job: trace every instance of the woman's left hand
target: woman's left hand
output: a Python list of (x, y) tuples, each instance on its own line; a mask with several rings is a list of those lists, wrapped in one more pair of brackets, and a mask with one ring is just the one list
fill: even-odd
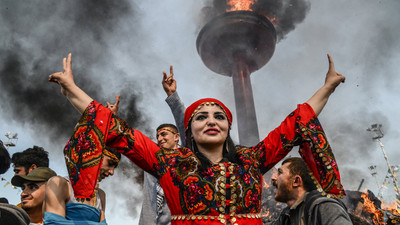
[(338, 85), (345, 82), (345, 77), (341, 74), (336, 72), (335, 69), (334, 63), (330, 54), (327, 54), (329, 63), (329, 68), (326, 77), (324, 86), (325, 86), (333, 92)]
[(341, 83), (345, 81), (345, 77), (341, 74), (336, 72), (334, 64), (330, 54), (328, 54), (329, 68), (327, 74), (326, 73), (325, 83), (322, 88), (319, 89), (307, 102), (313, 109), (316, 115), (318, 116), (323, 109), (327, 102), (330, 96), (334, 91), (337, 86)]

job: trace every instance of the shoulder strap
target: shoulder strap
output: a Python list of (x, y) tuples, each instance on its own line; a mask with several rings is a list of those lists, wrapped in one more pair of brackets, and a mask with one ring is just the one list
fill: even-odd
[(319, 194), (309, 193), (305, 200), (303, 208), (303, 210), (301, 213), (303, 219), (304, 217), (305, 223), (303, 224), (309, 225), (312, 220), (311, 219), (313, 209), (311, 209), (312, 206), (314, 209), (315, 204), (314, 203), (318, 198), (323, 197)]
[(331, 202), (335, 203), (339, 205), (347, 212), (347, 208), (342, 201), (338, 200), (339, 199), (330, 198), (323, 196), (319, 193), (318, 194), (314, 194), (310, 193), (310, 196), (307, 196), (304, 203), (303, 212), (302, 212), (304, 217), (303, 217), (305, 221), (304, 221), (306, 225), (312, 225), (312, 219), (314, 208), (318, 205), (324, 202)]

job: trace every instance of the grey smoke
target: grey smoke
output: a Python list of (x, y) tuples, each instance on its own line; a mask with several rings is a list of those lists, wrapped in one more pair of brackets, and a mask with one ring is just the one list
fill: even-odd
[[(311, 5), (310, 1), (306, 0), (285, 0), (281, 1), (273, 0), (256, 0), (253, 5), (251, 9), (258, 14), (263, 15), (270, 19), (273, 23), (275, 27), (277, 34), (277, 41), (284, 39), (288, 33), (295, 29), (296, 25), (302, 22), (305, 18), (310, 9)], [(201, 21), (199, 25), (201, 27), (215, 17), (226, 12), (226, 10), (230, 8), (226, 3), (226, 0), (213, 0), (212, 2), (208, 0), (208, 5), (204, 7), (201, 11)]]
[[(117, 65), (109, 64), (113, 46), (117, 40), (112, 40), (117, 35), (128, 36), (131, 40), (130, 50), (136, 54), (140, 54), (140, 47), (134, 43), (138, 40), (139, 35), (130, 31), (141, 27), (137, 22), (137, 7), (128, 1), (62, 1), (58, 2), (50, 1), (24, 2), (23, 4), (11, 0), (2, 2), (0, 9), (0, 42), (2, 46), (0, 50), (0, 82), (2, 109), (6, 119), (17, 121), (21, 124), (26, 124), (43, 138), (46, 137), (59, 148), (54, 153), (50, 148), (50, 154), (57, 154), (65, 143), (66, 138), (70, 136), (75, 125), (79, 118), (79, 114), (60, 92), (60, 86), (47, 81), (49, 74), (62, 70), (62, 57), (66, 57), (69, 52), (73, 53), (73, 69), (76, 83), (93, 98), (102, 103), (115, 101), (115, 94), (121, 94), (121, 102), (119, 116), (123, 118), (132, 126), (145, 132), (149, 131), (148, 124), (148, 118), (139, 111), (137, 105), (141, 98), (141, 87), (137, 84), (128, 79), (129, 75), (123, 72)], [(137, 198), (127, 198), (123, 196), (116, 196), (129, 208), (138, 204)], [(123, 185), (114, 186), (111, 191), (119, 193), (126, 189)], [(138, 173), (138, 167), (129, 166), (130, 173)], [(133, 209), (129, 214), (133, 218), (138, 215)], [(126, 173), (122, 173), (122, 177), (128, 177)], [(124, 193), (132, 196), (132, 193)]]
[(142, 183), (143, 171), (136, 166), (126, 158), (122, 158), (118, 167), (113, 176), (106, 179), (101, 183), (101, 187), (106, 190), (107, 196), (107, 207), (113, 215), (124, 213), (132, 219), (139, 217), (140, 210), (142, 199)]
[[(393, 165), (399, 165), (398, 147), (400, 122), (398, 118), (400, 94), (399, 87), (400, 36), (399, 21), (400, 1), (353, 0), (332, 1), (311, 1), (311, 7), (303, 22), (280, 41), (270, 62), (251, 76), (261, 139), (274, 128), (300, 103), (304, 102), (322, 85), (327, 68), (326, 53), (331, 53), (338, 71), (347, 76), (346, 83), (338, 87), (331, 97), (320, 118), (337, 159), (345, 189), (357, 188), (362, 178), (366, 179), (363, 187), (373, 190), (377, 194), (376, 181), (369, 175), (368, 166), (376, 163), (378, 172), (378, 183), (382, 182), (387, 170), (385, 161), (377, 143), (370, 138), (366, 128), (373, 123), (383, 123), (385, 135), (382, 142)], [(57, 2), (57, 7), (53, 6), (54, 2), (37, 1), (33, 3), (2, 0), (0, 8), (1, 12), (0, 25), (1, 66), (0, 71), (4, 71), (5, 54), (15, 53), (30, 76), (34, 64), (46, 68), (41, 88), (51, 87), (50, 96), (59, 100), (53, 107), (64, 104), (66, 109), (72, 107), (61, 94), (56, 84), (47, 84), (47, 74), (61, 70), (61, 58), (69, 52), (73, 52), (73, 67), (77, 83), (100, 102), (113, 101), (115, 95), (126, 89), (127, 93), (141, 93), (135, 99), (144, 107), (137, 110), (147, 113), (152, 128), (163, 122), (174, 122), (169, 109), (164, 101), (165, 95), (160, 86), (161, 72), (173, 64), (180, 96), (187, 105), (200, 98), (213, 97), (219, 99), (229, 107), (234, 115), (232, 134), (237, 141), (237, 125), (231, 78), (218, 75), (206, 68), (197, 53), (195, 42), (200, 26), (197, 16), (205, 6), (213, 7), (212, 0), (205, 5), (200, 1), (167, 0), (161, 1), (136, 1), (127, 7), (131, 15), (121, 14), (112, 28), (112, 33), (100, 32), (101, 42), (94, 42), (94, 35), (88, 35), (89, 31), (80, 30), (78, 35), (72, 28), (74, 24), (71, 20), (76, 10), (81, 11), (77, 3)], [(116, 200), (117, 205), (106, 208), (114, 212), (107, 215), (107, 219), (128, 219), (117, 210), (126, 206), (125, 200), (119, 198), (118, 189), (128, 179), (122, 174), (120, 167), (114, 177), (103, 181), (112, 183), (111, 189), (107, 186), (108, 204)], [(5, 111), (12, 93), (0, 89), (2, 124), (0, 128), (4, 133), (25, 126), (11, 128), (7, 123), (13, 111)], [(26, 144), (32, 145), (37, 143), (24, 143), (22, 135), (35, 137), (39, 142), (44, 138), (28, 129), (24, 132), (18, 131), (21, 137), (14, 151)], [(72, 128), (80, 115), (71, 109), (72, 123)], [(128, 187), (135, 195), (140, 186), (135, 184)], [(122, 94), (121, 107), (129, 97)], [(92, 82), (95, 90), (88, 90), (87, 83)], [(392, 185), (388, 185), (387, 194), (393, 191)], [(0, 86), (5, 86), (2, 72)], [(68, 4), (72, 4), (65, 13), (63, 8)], [(26, 125), (32, 124), (29, 120), (22, 118)], [(54, 143), (57, 149), (64, 143)], [(47, 46), (57, 46), (50, 51)], [(103, 29), (101, 22), (96, 29)], [(68, 34), (61, 37), (60, 32)], [(101, 94), (94, 96), (95, 91)], [(72, 35), (74, 40), (68, 41)], [(70, 128), (65, 132), (70, 134)], [(290, 154), (294, 156), (295, 149)]]
[[(73, 67), (76, 83), (91, 96), (100, 102), (114, 101), (114, 96), (104, 96), (102, 92), (107, 92), (107, 86), (99, 82), (106, 74), (99, 73), (106, 67), (112, 46), (109, 46), (108, 40), (113, 34), (118, 33), (118, 25), (125, 18), (135, 16), (135, 9), (126, 1), (75, 1), (55, 3), (51, 1), (43, 1), (32, 3), (19, 4), (12, 1), (3, 1), (1, 11), (3, 29), (1, 42), (6, 44), (6, 48), (1, 50), (1, 74), (2, 102), (8, 102), (7, 114), (22, 123), (29, 121), (39, 130), (50, 130), (50, 139), (56, 139), (69, 134), (79, 116), (60, 93), (58, 85), (47, 83), (48, 75), (62, 70), (62, 57), (66, 56), (68, 52), (73, 52)], [(130, 86), (130, 89), (124, 89), (122, 95), (125, 100), (120, 111), (122, 117), (138, 127), (144, 124), (145, 118), (136, 110), (136, 103), (139, 97), (138, 89), (134, 83), (128, 83), (122, 80), (119, 85)], [(98, 69), (93, 71), (92, 67)]]

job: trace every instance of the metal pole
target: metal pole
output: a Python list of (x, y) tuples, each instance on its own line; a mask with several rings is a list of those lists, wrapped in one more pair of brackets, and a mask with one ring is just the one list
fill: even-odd
[(396, 207), (398, 212), (400, 213), (400, 196), (398, 187), (396, 178), (394, 174), (393, 170), (390, 164), (387, 156), (384, 150), (384, 146), (380, 139), (381, 138), (377, 138), (379, 144), (381, 148), (385, 159), (393, 180), (393, 183), (396, 194)]
[(364, 182), (364, 179), (362, 179), (358, 188), (357, 191), (361, 191), (360, 190)]
[(243, 60), (239, 58), (236, 63), (237, 69), (232, 76), (233, 82), (235, 101), (237, 116), (238, 125), (239, 141), (240, 145), (249, 146), (256, 145), (259, 141), (259, 137), (257, 121), (254, 102), (252, 90), (250, 77), (250, 73), (247, 66)]

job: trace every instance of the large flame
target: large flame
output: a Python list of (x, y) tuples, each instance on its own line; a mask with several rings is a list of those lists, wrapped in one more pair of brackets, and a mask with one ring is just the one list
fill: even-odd
[(227, 0), (227, 6), (231, 8), (227, 8), (227, 12), (232, 11), (244, 10), (247, 11), (252, 11), (252, 9), (251, 8), (255, 1), (258, 1), (256, 0)]
[[(244, 11), (253, 11), (252, 6), (259, 0), (227, 0), (226, 3), (227, 7), (226, 12), (243, 10)], [(271, 23), (275, 25), (278, 23), (277, 18), (276, 16), (270, 17), (266, 15), (262, 14), (260, 14), (266, 17)]]
[(387, 205), (383, 202), (382, 206), (383, 207), (381, 208), (385, 210), (388, 211), (394, 215), (399, 216), (400, 216), (400, 214), (397, 208), (397, 206), (396, 201), (392, 202), (391, 204)]
[(269, 209), (266, 209), (266, 210), (262, 212), (262, 217), (269, 217), (270, 216), (270, 212)]
[(264, 181), (263, 184), (264, 182), (263, 187), (264, 189), (268, 189), (270, 186), (265, 179)]
[(377, 209), (374, 204), (369, 197), (367, 193), (362, 193), (361, 196), (364, 200), (364, 206), (363, 210), (373, 215), (373, 217), (372, 219), (374, 224), (379, 225), (384, 224), (383, 213), (382, 211)]

